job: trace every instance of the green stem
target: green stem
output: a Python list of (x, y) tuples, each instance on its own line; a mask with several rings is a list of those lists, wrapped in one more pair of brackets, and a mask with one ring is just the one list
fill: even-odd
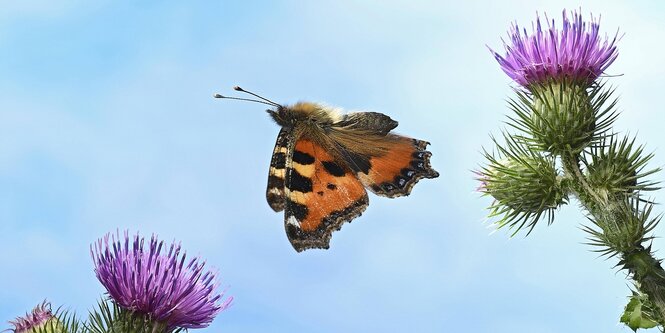
[[(579, 155), (571, 152), (567, 152), (561, 156), (563, 168), (566, 175), (570, 180), (570, 189), (589, 213), (593, 216), (604, 233), (613, 232), (610, 228), (628, 223), (626, 216), (621, 210), (625, 208), (620, 198), (603, 195), (601, 191), (596, 190), (587, 180), (582, 171), (579, 164)], [(665, 272), (657, 259), (653, 257), (652, 253), (640, 243), (636, 243), (629, 249), (614, 249), (619, 252), (624, 268), (628, 270), (630, 276), (641, 293), (645, 294), (656, 308), (658, 318), (652, 318), (665, 329)], [(640, 214), (635, 210), (632, 214)]]

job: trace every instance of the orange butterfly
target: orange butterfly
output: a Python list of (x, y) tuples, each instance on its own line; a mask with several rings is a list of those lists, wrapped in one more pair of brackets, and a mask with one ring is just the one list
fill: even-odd
[(399, 124), (384, 114), (373, 112), (357, 112), (341, 115), (333, 108), (314, 103), (300, 102), (289, 106), (281, 105), (239, 87), (233, 89), (255, 96), (259, 100), (224, 96), (215, 93), (214, 97), (249, 101), (267, 104), (274, 108), (267, 111), (276, 123), (282, 127), (277, 139), (270, 164), (267, 193), (267, 201), (274, 212), (285, 211), (285, 228), (289, 240), (297, 252), (312, 248), (327, 249), (333, 231), (339, 230), (344, 222), (359, 217), (369, 204), (366, 188), (378, 195), (391, 198), (408, 195), (416, 182), (423, 178), (436, 178), (440, 174), (431, 168), (429, 159), (431, 154), (426, 148), (428, 142), (390, 133)]

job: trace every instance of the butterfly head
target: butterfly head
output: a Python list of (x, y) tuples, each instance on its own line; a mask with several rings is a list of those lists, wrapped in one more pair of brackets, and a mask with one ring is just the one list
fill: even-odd
[(306, 102), (299, 102), (295, 104), (286, 106), (274, 102), (268, 99), (248, 91), (236, 86), (234, 90), (243, 92), (251, 95), (259, 99), (242, 98), (223, 96), (219, 94), (214, 95), (215, 98), (219, 98), (232, 99), (253, 102), (269, 105), (274, 108), (265, 110), (278, 125), (289, 128), (299, 124), (309, 125), (324, 128), (328, 127), (335, 122), (340, 120), (339, 114), (334, 109), (319, 104)]
[(295, 104), (287, 106), (279, 106), (274, 109), (269, 109), (267, 111), (276, 123), (283, 127), (292, 127), (298, 124), (302, 124), (312, 126), (316, 126), (322, 128), (326, 128), (330, 126), (335, 122), (339, 120), (338, 114), (328, 107), (319, 104), (307, 102), (299, 102)]
[(275, 107), (275, 109), (267, 109), (266, 111), (275, 122), (279, 125), (283, 127), (291, 127), (295, 124), (296, 120), (293, 116), (293, 113), (289, 110), (288, 106), (284, 106), (280, 105)]

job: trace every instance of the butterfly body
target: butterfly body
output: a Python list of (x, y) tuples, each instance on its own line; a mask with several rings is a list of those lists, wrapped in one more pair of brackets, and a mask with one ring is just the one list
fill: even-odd
[(301, 102), (290, 106), (279, 105), (267, 111), (281, 129), (276, 142), (270, 166), (267, 193), (267, 200), (271, 208), (277, 212), (284, 211), (286, 233), (293, 247), (299, 252), (312, 248), (328, 248), (332, 232), (340, 229), (343, 223), (360, 216), (369, 204), (366, 188), (378, 195), (392, 198), (408, 195), (417, 181), (423, 178), (435, 178), (440, 174), (431, 168), (429, 160), (431, 153), (425, 150), (428, 142), (390, 133), (399, 124), (388, 116), (374, 112), (358, 112), (341, 114), (337, 109), (314, 103)]

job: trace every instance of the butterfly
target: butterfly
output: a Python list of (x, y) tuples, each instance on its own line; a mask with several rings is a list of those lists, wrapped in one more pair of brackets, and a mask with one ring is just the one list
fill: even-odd
[(235, 90), (249, 94), (259, 99), (232, 97), (215, 94), (214, 97), (262, 103), (273, 107), (266, 111), (281, 128), (276, 141), (270, 164), (266, 197), (269, 205), (275, 212), (284, 211), (285, 228), (288, 239), (297, 252), (314, 248), (327, 249), (333, 232), (341, 229), (343, 223), (359, 217), (369, 204), (366, 188), (377, 195), (391, 198), (409, 195), (413, 187), (422, 178), (437, 178), (440, 174), (430, 166), (431, 152), (426, 150), (428, 142), (395, 134), (391, 132), (399, 123), (379, 112), (356, 112), (341, 114), (336, 108), (309, 102), (301, 102), (291, 105), (282, 105), (236, 86)]

